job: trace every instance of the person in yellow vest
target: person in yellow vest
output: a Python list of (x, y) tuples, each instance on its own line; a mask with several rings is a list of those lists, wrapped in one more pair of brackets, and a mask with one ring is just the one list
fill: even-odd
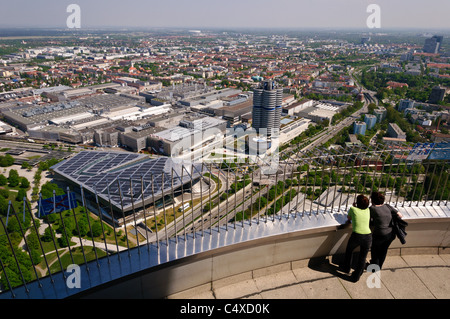
[(355, 269), (351, 276), (351, 280), (354, 282), (358, 281), (364, 270), (366, 263), (366, 258), (371, 247), (372, 241), (372, 236), (370, 226), (370, 220), (369, 199), (363, 195), (358, 195), (355, 204), (348, 210), (348, 219), (352, 226), (352, 233), (348, 241), (346, 249), (344, 263), (342, 268), (344, 272), (349, 273), (351, 269), (353, 252), (358, 246), (360, 249)]

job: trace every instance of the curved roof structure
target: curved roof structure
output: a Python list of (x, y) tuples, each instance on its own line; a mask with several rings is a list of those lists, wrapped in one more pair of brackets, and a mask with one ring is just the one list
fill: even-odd
[(83, 151), (71, 158), (61, 162), (52, 167), (55, 173), (87, 190), (113, 205), (117, 210), (125, 212), (138, 207), (151, 203), (165, 195), (171, 194), (172, 188), (175, 189), (194, 180), (200, 176), (202, 165), (179, 161), (168, 157), (161, 157), (154, 159), (141, 154), (122, 152), (90, 151)]

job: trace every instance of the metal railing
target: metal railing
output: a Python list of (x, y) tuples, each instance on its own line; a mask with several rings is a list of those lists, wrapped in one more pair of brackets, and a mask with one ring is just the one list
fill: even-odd
[[(412, 207), (421, 205), (438, 206), (448, 206), (450, 195), (450, 162), (448, 158), (430, 159), (411, 156), (411, 147), (382, 145), (366, 146), (361, 144), (353, 147), (319, 148), (305, 152), (298, 150), (280, 152), (280, 158), (276, 171), (268, 175), (264, 174), (259, 161), (237, 162), (203, 163), (199, 166), (182, 167), (180, 179), (182, 187), (173, 187), (176, 176), (171, 170), (171, 188), (163, 189), (161, 200), (148, 204), (144, 204), (144, 195), (154, 195), (153, 184), (146, 188), (152, 194), (144, 194), (144, 180), (116, 180), (109, 184), (117, 183), (117, 189), (121, 202), (124, 197), (121, 185), (129, 183), (132, 211), (128, 213), (114, 211), (110, 201), (101, 200), (96, 192), (87, 192), (82, 186), (78, 189), (65, 189), (65, 194), (76, 194), (77, 204), (66, 209), (56, 209), (57, 193), (53, 192), (54, 212), (46, 216), (41, 216), (42, 197), (38, 202), (32, 202), (25, 198), (21, 201), (9, 201), (5, 216), (0, 217), (0, 286), (2, 293), (15, 297), (14, 289), (21, 286), (28, 292), (28, 284), (48, 278), (53, 283), (54, 276), (64, 275), (67, 267), (74, 264), (85, 265), (86, 269), (101, 265), (100, 260), (106, 259), (109, 264), (112, 256), (121, 252), (140, 251), (154, 245), (158, 248), (169, 245), (171, 241), (177, 242), (214, 232), (227, 232), (229, 228), (244, 227), (244, 222), (250, 226), (310, 216), (325, 216), (335, 211), (346, 212), (358, 194), (370, 194), (373, 190), (385, 193), (386, 201), (397, 207)], [(190, 177), (189, 183), (182, 183), (184, 174)], [(201, 177), (197, 180), (192, 179), (194, 170)], [(132, 185), (141, 185), (140, 190)]]

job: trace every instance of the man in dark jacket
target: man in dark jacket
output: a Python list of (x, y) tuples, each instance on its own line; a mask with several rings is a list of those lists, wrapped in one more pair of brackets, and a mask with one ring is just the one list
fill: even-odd
[(376, 264), (381, 269), (386, 257), (389, 247), (397, 235), (404, 239), (403, 232), (398, 235), (400, 222), (394, 222), (394, 218), (401, 220), (402, 215), (399, 212), (389, 205), (384, 203), (385, 198), (383, 194), (378, 192), (373, 192), (371, 195), (371, 199), (372, 205), (370, 209), (371, 224), (373, 237), (371, 251), (371, 260), (370, 264)]

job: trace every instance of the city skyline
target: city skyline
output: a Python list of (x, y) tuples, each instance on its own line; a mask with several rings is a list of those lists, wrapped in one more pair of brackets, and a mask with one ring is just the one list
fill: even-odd
[[(340, 1), (323, 0), (315, 1), (303, 0), (299, 1), (283, 0), (273, 3), (266, 0), (257, 1), (251, 0), (242, 2), (231, 0), (224, 4), (217, 1), (196, 0), (188, 1), (171, 0), (162, 2), (134, 0), (132, 4), (115, 0), (90, 2), (82, 0), (75, 2), (81, 7), (81, 28), (119, 27), (124, 28), (277, 28), (310, 28), (365, 29), (375, 32), (385, 29), (450, 29), (450, 23), (447, 17), (450, 12), (450, 2), (445, 0), (433, 0), (433, 5), (428, 2), (418, 0), (394, 2), (385, 0), (373, 1), (348, 0)], [(47, 0), (37, 2), (25, 1), (17, 1), (4, 4), (0, 16), (0, 27), (67, 28), (66, 21), (70, 14), (65, 9), (75, 1), (60, 1), (53, 3)], [(366, 10), (371, 3), (377, 4), (381, 10), (381, 28), (368, 28), (366, 22), (371, 13)]]

